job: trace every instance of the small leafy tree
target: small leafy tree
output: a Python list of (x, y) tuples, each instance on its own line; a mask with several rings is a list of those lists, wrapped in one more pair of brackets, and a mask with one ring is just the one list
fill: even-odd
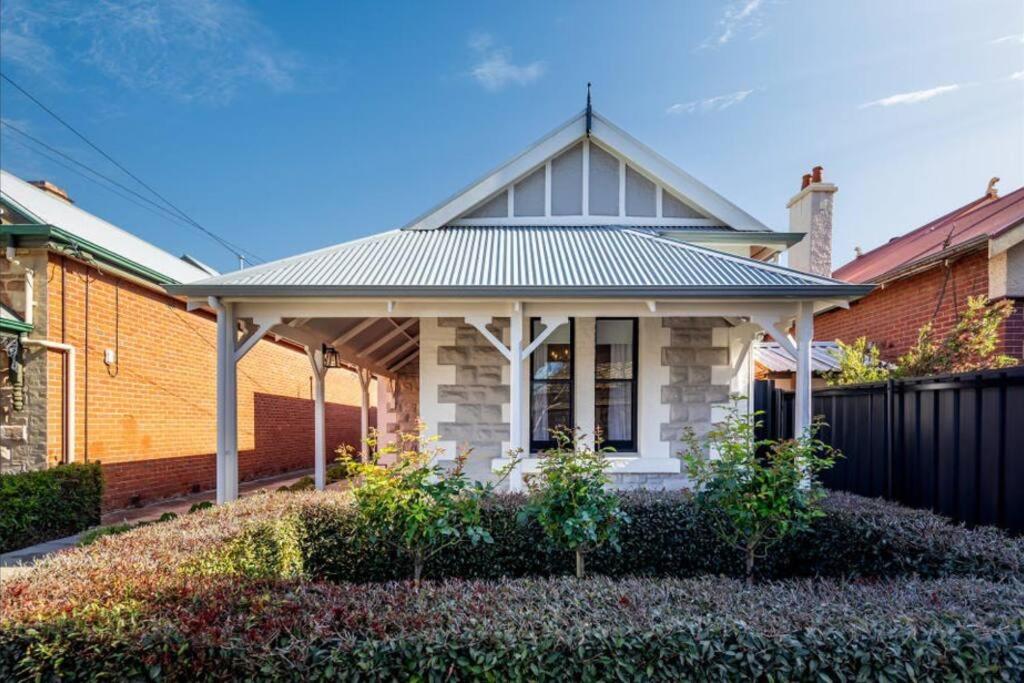
[(539, 465), (540, 471), (527, 482), (529, 500), (521, 514), (524, 518), (533, 518), (538, 522), (552, 545), (575, 553), (576, 577), (583, 578), (586, 553), (606, 543), (618, 549), (618, 534), (621, 524), (629, 518), (620, 508), (618, 495), (606, 487), (610, 482), (607, 472), (609, 464), (606, 458), (611, 449), (602, 449), (599, 436), (593, 449), (587, 446), (574, 430), (558, 429), (552, 431), (556, 446), (544, 453)]
[(840, 340), (836, 340), (838, 350), (830, 350), (829, 354), (840, 364), (838, 370), (826, 374), (825, 379), (830, 386), (834, 386), (887, 380), (890, 375), (890, 370), (880, 359), (880, 353), (877, 347), (869, 343), (866, 337), (860, 337), (851, 344), (846, 344)]
[(953, 329), (942, 339), (937, 339), (932, 324), (928, 323), (919, 330), (918, 339), (914, 346), (897, 361), (898, 375), (907, 377), (924, 376), (945, 373), (956, 373), (1011, 366), (1016, 364), (1016, 359), (997, 353), (998, 329), (1013, 312), (1013, 301), (1005, 300), (990, 304), (986, 296), (968, 297), (966, 308), (961, 312)]
[[(418, 589), (425, 564), (446, 548), (467, 538), (473, 544), (494, 542), (491, 535), (481, 524), (481, 500), (495, 484), (484, 486), (470, 480), (463, 470), (469, 451), (458, 454), (453, 468), (446, 469), (434, 461), (444, 451), (436, 446), (439, 436), (427, 437), (422, 422), (416, 433), (400, 434), (397, 442), (378, 447), (376, 431), (367, 438), (373, 459), (365, 464), (348, 453), (347, 469), (358, 484), (352, 490), (356, 510), (369, 534), (369, 541), (390, 544), (412, 561), (414, 584)], [(395, 463), (387, 468), (377, 463), (384, 456), (395, 456)]]
[[(787, 537), (809, 527), (813, 520), (823, 515), (819, 503), (824, 494), (816, 475), (834, 463), (832, 448), (815, 438), (822, 423), (816, 422), (798, 438), (779, 442), (755, 439), (755, 428), (759, 427), (758, 414), (741, 414), (735, 403), (724, 418), (701, 440), (690, 430), (686, 437), (687, 447), (684, 457), (690, 477), (696, 485), (698, 503), (708, 514), (717, 535), (726, 543), (744, 554), (746, 581), (753, 584), (756, 560), (765, 558), (771, 547)], [(756, 455), (763, 446), (765, 455)]]

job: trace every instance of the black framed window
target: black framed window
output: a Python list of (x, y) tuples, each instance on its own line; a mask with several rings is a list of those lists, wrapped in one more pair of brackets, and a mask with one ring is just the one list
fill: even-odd
[(624, 452), (635, 452), (637, 444), (637, 404), (638, 322), (637, 318), (598, 318), (595, 322), (595, 426), (600, 432), (604, 441), (603, 445)]
[[(550, 430), (563, 427), (571, 429), (574, 425), (574, 390), (574, 322), (571, 318), (568, 325), (562, 325), (545, 339), (530, 356), (530, 451), (534, 452), (550, 449), (556, 445)], [(531, 341), (545, 329), (538, 317), (530, 320)]]

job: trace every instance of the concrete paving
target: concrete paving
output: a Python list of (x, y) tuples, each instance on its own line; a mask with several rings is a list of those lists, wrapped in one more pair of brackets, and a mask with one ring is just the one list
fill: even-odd
[[(177, 498), (159, 501), (142, 507), (108, 512), (102, 516), (101, 522), (102, 526), (127, 522), (135, 522), (155, 520), (167, 512), (173, 512), (180, 515), (186, 513), (194, 503), (205, 501), (215, 501), (216, 491), (210, 490)], [(81, 534), (75, 535), (49, 541), (0, 555), (0, 581), (9, 580), (28, 571), (37, 560), (53, 553), (76, 546)], [(263, 490), (275, 491), (281, 486), (293, 484), (303, 477), (312, 475), (312, 470), (299, 470), (272, 477), (239, 483), (239, 496), (244, 497)], [(329, 485), (329, 488), (340, 488), (344, 482)]]

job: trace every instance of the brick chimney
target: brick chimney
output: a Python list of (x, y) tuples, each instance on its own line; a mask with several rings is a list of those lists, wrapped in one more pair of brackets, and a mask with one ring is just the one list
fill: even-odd
[(66, 190), (46, 180), (32, 180), (28, 183), (51, 195), (73, 205), (73, 201), (69, 196)]
[(791, 232), (805, 233), (804, 238), (787, 251), (789, 267), (816, 275), (830, 277), (832, 270), (832, 240), (833, 194), (839, 189), (836, 185), (823, 182), (823, 168), (816, 165), (810, 174), (805, 174), (802, 178), (800, 191), (790, 199), (787, 205), (789, 212), (789, 228)]

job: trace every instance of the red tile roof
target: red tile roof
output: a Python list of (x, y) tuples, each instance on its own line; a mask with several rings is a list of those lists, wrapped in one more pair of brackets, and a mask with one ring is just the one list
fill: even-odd
[(891, 239), (888, 243), (864, 254), (834, 271), (834, 278), (857, 284), (882, 282), (887, 276), (918, 262), (928, 260), (976, 239), (994, 237), (1024, 221), (1024, 186), (1002, 197), (996, 198), (986, 195), (902, 236)]

